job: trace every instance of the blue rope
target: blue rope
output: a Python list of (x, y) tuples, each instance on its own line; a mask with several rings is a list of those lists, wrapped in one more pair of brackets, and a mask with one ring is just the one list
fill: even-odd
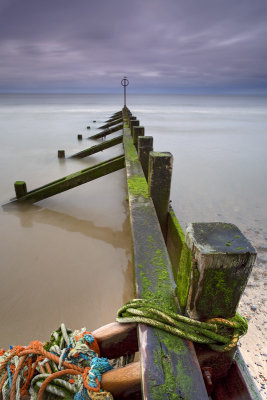
[(10, 362), (8, 362), (7, 366), (8, 378), (9, 383), (9, 387), (11, 390), (12, 382), (12, 373), (10, 367)]
[(91, 360), (91, 364), (90, 366), (91, 368), (89, 372), (89, 381), (88, 383), (89, 387), (95, 388), (97, 387), (96, 378), (98, 379), (99, 383), (101, 382), (102, 374), (112, 369), (113, 368), (109, 363), (107, 358), (101, 358), (95, 357)]

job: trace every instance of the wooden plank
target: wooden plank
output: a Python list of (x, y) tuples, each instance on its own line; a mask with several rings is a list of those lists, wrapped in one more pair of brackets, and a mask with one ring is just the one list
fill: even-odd
[(125, 399), (136, 399), (141, 397), (135, 397), (135, 393), (140, 393), (140, 383), (141, 379), (140, 364), (139, 362), (135, 362), (127, 365), (127, 366), (111, 370), (107, 372), (102, 375), (101, 383), (101, 387), (105, 390), (111, 392), (116, 400)]
[(108, 123), (120, 117), (121, 115), (122, 117), (122, 112), (120, 111), (118, 112), (113, 114), (106, 122)]
[(25, 196), (12, 200), (18, 202), (27, 202), (34, 203), (57, 194), (73, 188), (118, 170), (124, 168), (124, 156), (122, 155), (106, 161), (96, 165), (82, 170), (57, 180), (40, 187), (29, 192)]
[(101, 356), (111, 359), (119, 357), (127, 353), (132, 354), (138, 351), (137, 328), (137, 324), (121, 324), (114, 322), (99, 328), (91, 333), (96, 339), (100, 349)]
[(114, 146), (123, 142), (122, 141), (123, 135), (119, 136), (110, 140), (108, 140), (96, 145), (81, 151), (69, 157), (72, 158), (83, 158), (96, 153), (103, 150)]
[[(133, 143), (130, 130), (125, 118), (123, 143), (125, 152), (125, 162), (127, 175), (131, 229), (133, 248), (133, 258), (135, 277), (136, 297), (141, 298), (146, 298), (172, 311), (178, 311), (178, 306), (175, 296), (175, 284), (172, 277), (171, 264), (154, 207), (148, 193), (148, 186)], [(171, 399), (169, 398), (203, 400), (208, 398), (201, 372), (196, 357), (192, 343), (181, 339), (159, 330), (140, 324), (138, 328), (139, 340), (139, 349), (141, 357), (142, 390), (144, 399)]]
[(216, 386), (212, 394), (212, 399), (215, 400), (263, 400), (253, 380), (241, 355), (238, 349), (235, 356), (228, 374), (224, 379), (220, 380)]
[(118, 131), (123, 129), (123, 124), (119, 124), (112, 128), (107, 129), (97, 134), (90, 136), (89, 139), (96, 139), (101, 138)]
[(119, 118), (118, 118), (106, 124), (99, 127), (97, 128), (100, 129), (106, 129), (123, 122), (123, 118), (121, 117)]

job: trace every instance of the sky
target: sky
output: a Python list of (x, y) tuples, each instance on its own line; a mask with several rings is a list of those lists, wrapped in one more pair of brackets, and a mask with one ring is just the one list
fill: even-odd
[(267, 94), (267, 0), (0, 0), (0, 92), (37, 92), (114, 93), (121, 91), (120, 82), (125, 74), (130, 81), (129, 93), (230, 93)]

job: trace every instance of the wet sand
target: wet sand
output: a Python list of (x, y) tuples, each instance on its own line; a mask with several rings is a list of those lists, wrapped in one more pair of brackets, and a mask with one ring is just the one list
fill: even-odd
[[(25, 344), (34, 339), (47, 340), (51, 332), (63, 322), (71, 329), (86, 327), (92, 330), (115, 320), (117, 308), (133, 297), (133, 292), (129, 230), (125, 197), (125, 180), (124, 171), (117, 171), (112, 178), (104, 177), (89, 188), (77, 188), (71, 193), (66, 193), (31, 206), (10, 207), (2, 211), (1, 220), (2, 237), (7, 239), (1, 241), (0, 304), (1, 336), (1, 347), (7, 348), (11, 344)], [(84, 210), (87, 206), (87, 218)]]

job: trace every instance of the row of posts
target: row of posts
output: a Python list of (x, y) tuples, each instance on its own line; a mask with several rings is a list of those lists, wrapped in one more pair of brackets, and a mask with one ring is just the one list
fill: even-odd
[(134, 144), (138, 153), (138, 157), (141, 163), (145, 177), (148, 182), (149, 194), (153, 201), (158, 218), (165, 241), (167, 237), (167, 231), (170, 195), (173, 160), (173, 155), (169, 152), (153, 152), (153, 136), (145, 136), (145, 131), (144, 127), (140, 125), (139, 121), (128, 112), (123, 114), (127, 116), (127, 117)]

